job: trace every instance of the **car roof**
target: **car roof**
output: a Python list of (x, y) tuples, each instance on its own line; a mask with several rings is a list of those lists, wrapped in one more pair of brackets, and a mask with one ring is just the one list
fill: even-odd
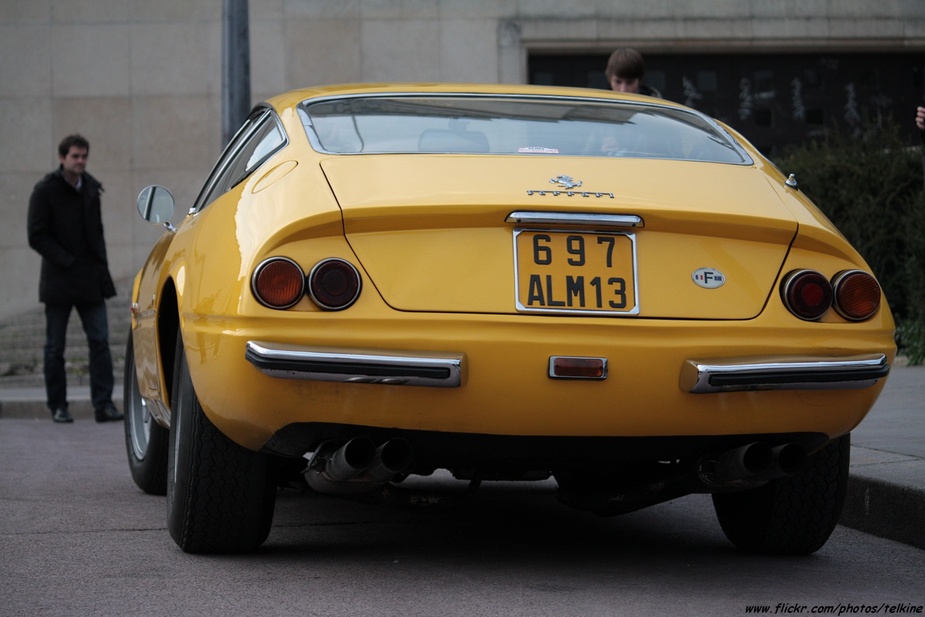
[(266, 103), (277, 109), (291, 108), (308, 99), (328, 97), (385, 94), (458, 94), (523, 95), (630, 101), (680, 108), (685, 106), (669, 101), (637, 94), (618, 93), (600, 89), (548, 86), (503, 84), (453, 83), (354, 83), (302, 88), (283, 93), (267, 99)]

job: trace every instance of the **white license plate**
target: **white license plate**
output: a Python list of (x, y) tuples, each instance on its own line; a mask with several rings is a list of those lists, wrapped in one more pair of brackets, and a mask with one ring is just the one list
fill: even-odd
[(627, 233), (595, 233), (563, 231), (542, 231), (518, 229), (514, 231), (514, 256), (516, 285), (516, 306), (518, 311), (557, 313), (632, 315), (638, 314), (635, 235)]

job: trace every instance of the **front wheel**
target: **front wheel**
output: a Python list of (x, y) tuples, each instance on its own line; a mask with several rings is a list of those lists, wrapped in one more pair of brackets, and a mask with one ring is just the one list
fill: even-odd
[(760, 487), (740, 492), (713, 495), (714, 508), (721, 526), (728, 539), (739, 548), (759, 553), (800, 555), (811, 554), (824, 545), (838, 522), (844, 505), (847, 489), (850, 452), (850, 433), (830, 442), (808, 460), (803, 470), (792, 476), (772, 480)]
[(231, 553), (253, 550), (265, 541), (270, 531), (275, 503), (276, 487), (272, 477), (269, 457), (246, 449), (230, 440), (215, 427), (205, 414), (193, 387), (181, 336), (178, 331), (175, 363), (167, 489), (168, 529), (173, 539), (182, 550), (189, 553)]
[(169, 431), (155, 421), (148, 411), (139, 389), (135, 365), (132, 333), (130, 330), (126, 347), (123, 397), (126, 418), (124, 424), (127, 455), (130, 471), (135, 484), (146, 493), (154, 495), (165, 495), (167, 491), (167, 475)]

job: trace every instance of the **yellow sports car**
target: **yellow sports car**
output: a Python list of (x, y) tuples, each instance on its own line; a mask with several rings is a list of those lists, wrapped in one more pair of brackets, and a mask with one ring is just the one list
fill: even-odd
[(619, 514), (692, 493), (711, 493), (721, 527), (736, 546), (758, 552), (811, 553), (823, 545), (840, 517), (847, 481), (850, 433), (875, 403), (894, 360), (893, 320), (878, 283), (861, 257), (789, 178), (734, 131), (694, 110), (667, 101), (593, 90), (519, 86), (430, 84), (341, 86), (291, 91), (257, 106), (225, 149), (182, 221), (169, 222), (176, 204), (165, 187), (147, 187), (138, 198), (141, 215), (168, 228), (134, 281), (125, 381), (126, 443), (133, 480), (145, 492), (167, 495), (169, 532), (187, 552), (230, 552), (256, 549), (270, 533), (277, 485), (295, 475), (317, 493), (343, 494), (382, 491), (408, 477), (443, 470), (470, 482), (555, 479), (560, 502), (604, 515)]

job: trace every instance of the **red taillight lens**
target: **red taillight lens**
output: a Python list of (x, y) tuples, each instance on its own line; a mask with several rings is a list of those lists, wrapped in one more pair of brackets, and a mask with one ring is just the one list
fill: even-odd
[(832, 306), (833, 292), (831, 284), (821, 273), (810, 270), (798, 270), (789, 273), (784, 278), (781, 285), (781, 295), (787, 308), (796, 316), (805, 320), (817, 320)]
[(290, 259), (279, 257), (274, 257), (264, 261), (257, 268), (252, 279), (252, 289), (255, 296), (262, 304), (271, 308), (280, 309), (288, 308), (296, 304), (304, 294), (305, 284), (304, 274), (300, 267)]
[(834, 305), (838, 313), (846, 319), (854, 321), (862, 321), (870, 318), (879, 310), (881, 295), (881, 289), (879, 284), (873, 276), (860, 270), (851, 270), (838, 273), (833, 279), (832, 283), (834, 290)]
[(361, 288), (361, 281), (358, 271), (348, 262), (341, 259), (331, 258), (322, 261), (315, 265), (308, 277), (308, 291), (313, 301), (320, 307), (331, 310), (342, 310), (353, 304), (359, 296)]

